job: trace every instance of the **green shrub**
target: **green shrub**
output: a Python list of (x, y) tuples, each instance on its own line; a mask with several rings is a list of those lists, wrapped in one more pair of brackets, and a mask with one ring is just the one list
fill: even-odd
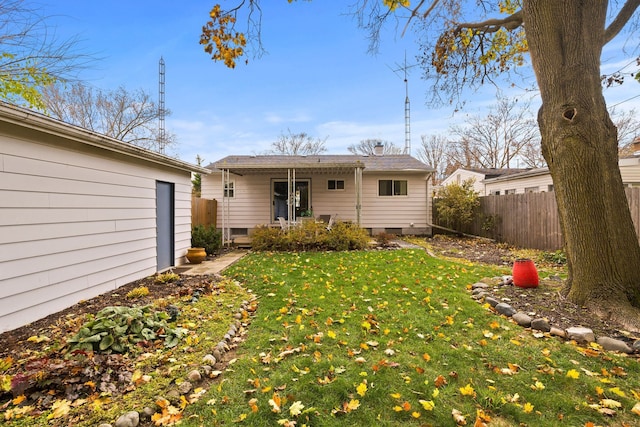
[(351, 222), (336, 221), (333, 225), (327, 236), (326, 245), (328, 250), (335, 250), (339, 251), (350, 250), (359, 250), (367, 248), (370, 240), (370, 237), (366, 230)]
[(171, 328), (167, 322), (170, 316), (164, 312), (153, 311), (150, 306), (138, 307), (111, 306), (105, 308), (97, 313), (94, 319), (87, 322), (81, 327), (78, 333), (67, 341), (72, 345), (72, 349), (76, 349), (104, 353), (126, 353), (132, 351), (139, 342), (152, 341), (163, 339), (165, 347), (175, 347), (187, 331), (182, 328)]
[(460, 184), (452, 183), (441, 188), (438, 193), (437, 207), (436, 207), (440, 221), (447, 227), (460, 231), (464, 231), (465, 226), (469, 225), (474, 220), (474, 212), (480, 203), (478, 194), (473, 188), (474, 179), (469, 179)]
[(203, 225), (196, 225), (192, 227), (191, 238), (191, 247), (200, 247), (204, 248), (207, 254), (211, 255), (217, 252), (222, 247), (222, 233), (212, 225), (206, 227)]
[(311, 251), (336, 250), (340, 251), (349, 250), (365, 249), (369, 241), (369, 235), (365, 230), (350, 222), (335, 222), (330, 230), (327, 230), (325, 224), (312, 221), (306, 221), (298, 226), (292, 227), (287, 231), (277, 228), (262, 226), (255, 229), (252, 235), (252, 249), (258, 251)]

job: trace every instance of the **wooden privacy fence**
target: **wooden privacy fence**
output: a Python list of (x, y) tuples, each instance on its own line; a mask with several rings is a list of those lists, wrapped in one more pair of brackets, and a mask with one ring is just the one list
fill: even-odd
[[(534, 193), (530, 193), (480, 197), (480, 204), (472, 224), (464, 231), (476, 235), (488, 237), (519, 247), (553, 251), (563, 247), (563, 239), (559, 221), (556, 201), (554, 192)], [(640, 237), (640, 188), (627, 188), (625, 190), (636, 232)], [(437, 200), (434, 204), (434, 224), (446, 226), (438, 222), (437, 214)]]
[(214, 199), (204, 199), (197, 197), (192, 197), (191, 208), (192, 226), (199, 225), (209, 226), (212, 225), (215, 227), (217, 223), (217, 201)]

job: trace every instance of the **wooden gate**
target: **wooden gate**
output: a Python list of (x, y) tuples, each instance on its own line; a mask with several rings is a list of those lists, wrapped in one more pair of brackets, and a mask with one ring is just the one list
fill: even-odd
[(204, 199), (197, 197), (192, 197), (191, 206), (192, 226), (199, 225), (209, 226), (212, 225), (215, 227), (217, 223), (217, 200), (213, 199)]

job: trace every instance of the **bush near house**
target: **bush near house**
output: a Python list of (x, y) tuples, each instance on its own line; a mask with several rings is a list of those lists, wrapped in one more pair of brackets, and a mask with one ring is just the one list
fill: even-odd
[(460, 184), (453, 183), (445, 186), (438, 191), (437, 210), (438, 216), (446, 226), (459, 231), (464, 232), (466, 227), (473, 221), (475, 209), (480, 205), (479, 195), (473, 188), (474, 179), (469, 179)]
[(206, 253), (210, 255), (216, 253), (222, 246), (222, 233), (212, 225), (208, 226), (200, 225), (195, 225), (192, 227), (191, 238), (191, 243), (192, 247), (201, 247), (205, 249)]
[(363, 249), (367, 247), (370, 237), (365, 230), (350, 222), (337, 221), (328, 231), (325, 224), (312, 221), (306, 221), (300, 225), (286, 230), (265, 226), (257, 227), (252, 236), (252, 248), (257, 251), (311, 251), (334, 250), (342, 251)]

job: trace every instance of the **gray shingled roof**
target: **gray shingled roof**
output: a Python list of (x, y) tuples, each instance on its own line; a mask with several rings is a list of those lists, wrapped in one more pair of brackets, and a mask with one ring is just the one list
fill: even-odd
[(303, 169), (308, 171), (325, 172), (349, 171), (359, 167), (364, 168), (364, 172), (381, 171), (431, 172), (435, 170), (410, 155), (395, 155), (365, 156), (349, 154), (345, 155), (318, 155), (302, 156), (280, 155), (260, 155), (254, 156), (248, 155), (228, 156), (210, 164), (206, 167), (212, 170), (228, 169), (235, 173), (263, 173), (286, 169)]

